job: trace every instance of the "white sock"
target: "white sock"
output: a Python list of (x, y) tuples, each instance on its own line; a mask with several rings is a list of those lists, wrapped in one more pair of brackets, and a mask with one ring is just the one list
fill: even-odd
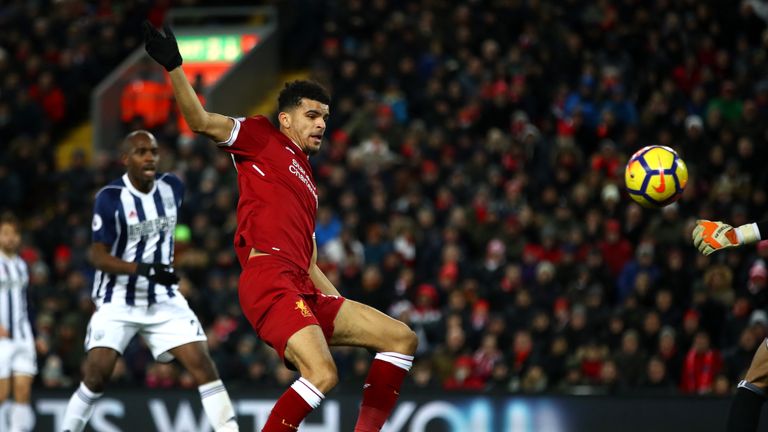
[(13, 403), (11, 406), (10, 421), (10, 432), (29, 432), (33, 431), (35, 423), (35, 415), (30, 404)]
[(316, 408), (320, 405), (324, 398), (324, 394), (305, 378), (301, 377), (292, 384), (291, 388), (303, 398), (312, 409)]
[(224, 432), (239, 431), (237, 420), (232, 404), (226, 389), (220, 379), (212, 382), (199, 386), (199, 390), (203, 407), (210, 422), (215, 432)]
[(103, 394), (93, 392), (89, 389), (81, 382), (79, 387), (72, 396), (69, 401), (65, 414), (62, 427), (62, 432), (82, 432), (91, 416), (94, 409), (94, 405)]
[(398, 367), (407, 371), (411, 369), (414, 358), (415, 357), (407, 355), (394, 352), (383, 352), (375, 354), (375, 359), (383, 361), (388, 362)]

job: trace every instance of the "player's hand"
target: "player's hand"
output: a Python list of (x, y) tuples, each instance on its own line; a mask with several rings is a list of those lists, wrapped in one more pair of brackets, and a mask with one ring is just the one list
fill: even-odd
[(4, 338), (8, 338), (10, 337), (10, 333), (8, 331), (4, 326), (0, 325), (0, 339)]
[(169, 26), (165, 25), (163, 28), (165, 35), (161, 34), (149, 21), (144, 21), (144, 30), (145, 48), (147, 52), (154, 60), (165, 68), (169, 72), (182, 65), (182, 57), (180, 53), (176, 39)]
[(736, 228), (719, 221), (698, 220), (692, 234), (694, 246), (703, 254), (707, 256), (718, 250), (738, 246), (745, 243), (745, 233), (738, 230), (746, 229), (747, 225)]
[(149, 280), (156, 283), (167, 286), (176, 284), (179, 280), (178, 276), (170, 270), (172, 270), (171, 266), (159, 263), (138, 263), (136, 273), (145, 277)]

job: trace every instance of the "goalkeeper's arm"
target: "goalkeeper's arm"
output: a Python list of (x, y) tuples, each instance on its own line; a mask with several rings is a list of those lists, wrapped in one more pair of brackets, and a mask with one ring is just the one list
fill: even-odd
[(229, 138), (234, 126), (234, 120), (222, 115), (205, 111), (182, 69), (182, 58), (174, 34), (168, 26), (164, 27), (164, 36), (148, 22), (144, 23), (145, 48), (148, 54), (168, 71), (171, 81), (172, 88), (181, 113), (189, 126), (194, 132), (207, 136), (216, 142), (224, 142)]
[(732, 226), (720, 221), (698, 220), (692, 234), (694, 244), (701, 253), (705, 255), (709, 255), (717, 250), (749, 244), (757, 242), (761, 240), (761, 233), (768, 233), (768, 220), (760, 222), (746, 224), (736, 227)]

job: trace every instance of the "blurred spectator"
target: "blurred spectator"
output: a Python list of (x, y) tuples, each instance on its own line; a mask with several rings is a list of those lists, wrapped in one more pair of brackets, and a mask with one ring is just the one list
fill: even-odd
[(750, 365), (755, 352), (760, 342), (756, 339), (753, 333), (745, 327), (739, 338), (737, 345), (723, 352), (724, 371), (729, 379), (733, 382), (742, 379)]
[(621, 347), (619, 351), (614, 357), (615, 364), (621, 372), (623, 378), (627, 385), (632, 386), (636, 385), (640, 380), (645, 370), (646, 364), (645, 354), (641, 351), (640, 346), (639, 336), (637, 332), (633, 330), (628, 330), (623, 334)]
[(683, 366), (680, 388), (682, 392), (687, 393), (704, 394), (713, 392), (714, 388), (715, 379), (722, 367), (722, 359), (720, 353), (716, 350), (711, 348), (709, 336), (706, 332), (701, 331), (697, 333), (692, 346), (685, 358)]
[(428, 360), (416, 360), (409, 376), (404, 383), (404, 387), (412, 391), (425, 391), (430, 392), (439, 391), (441, 388), (441, 383), (436, 378), (433, 373), (433, 369)]
[(485, 384), (481, 378), (472, 374), (474, 366), (473, 358), (469, 356), (460, 356), (454, 363), (451, 375), (445, 380), (443, 386), (445, 390), (480, 390), (484, 388)]
[(676, 392), (676, 388), (672, 380), (668, 377), (666, 363), (661, 359), (654, 356), (648, 362), (645, 375), (640, 382), (640, 392), (656, 395), (671, 395)]
[(626, 263), (621, 272), (617, 284), (617, 300), (621, 302), (629, 295), (636, 286), (638, 277), (643, 274), (648, 277), (648, 283), (653, 285), (660, 275), (660, 271), (654, 262), (654, 246), (648, 243), (641, 243), (636, 250), (636, 258)]

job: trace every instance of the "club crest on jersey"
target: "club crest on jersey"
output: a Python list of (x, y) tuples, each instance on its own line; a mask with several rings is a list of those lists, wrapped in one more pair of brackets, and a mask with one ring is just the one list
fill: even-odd
[(303, 317), (308, 317), (312, 316), (312, 314), (308, 307), (304, 301), (305, 300), (297, 300), (295, 310), (299, 310), (301, 313)]
[(164, 207), (167, 209), (171, 209), (175, 207), (175, 202), (173, 197), (164, 197), (163, 199)]

